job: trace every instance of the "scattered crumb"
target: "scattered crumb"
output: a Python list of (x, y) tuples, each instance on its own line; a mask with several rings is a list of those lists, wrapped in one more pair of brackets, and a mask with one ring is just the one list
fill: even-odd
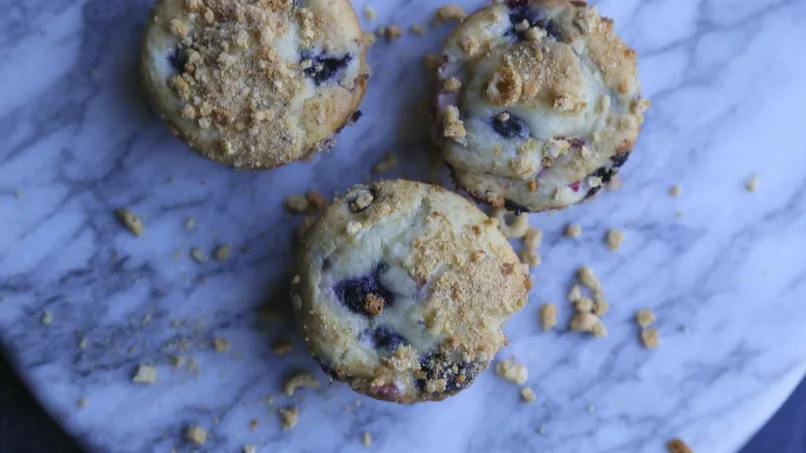
[(431, 69), (435, 69), (439, 67), (443, 62), (443, 58), (437, 55), (430, 53), (426, 53), (424, 56), (424, 64), (427, 68)]
[(171, 254), (172, 259), (177, 260), (181, 259), (183, 255), (183, 252), (181, 251), (176, 251)]
[(669, 195), (676, 198), (680, 196), (682, 193), (682, 188), (678, 185), (673, 185), (669, 190)]
[(398, 160), (396, 155), (391, 150), (384, 155), (382, 159), (377, 162), (372, 168), (372, 172), (376, 174), (386, 173), (394, 168), (398, 165)]
[(14, 194), (15, 198), (19, 199), (22, 198), (23, 195), (21, 191), (18, 190), (14, 192)]
[(291, 429), (297, 424), (299, 411), (297, 407), (292, 407), (288, 408), (283, 408), (279, 410), (282, 420), (282, 426), (283, 430)]
[(524, 215), (515, 216), (514, 220), (509, 224), (506, 216), (512, 214), (504, 208), (493, 208), (490, 214), (490, 218), (496, 219), (498, 222), (498, 227), (505, 237), (513, 239), (517, 239), (525, 237), (530, 227), (528, 221), (528, 217)]
[(293, 396), (297, 389), (300, 387), (319, 388), (320, 384), (316, 377), (310, 373), (305, 371), (301, 371), (290, 376), (284, 383), (284, 391), (287, 396)]
[(288, 340), (284, 339), (279, 339), (274, 342), (271, 346), (272, 351), (278, 355), (282, 355), (286, 354), (291, 351), (292, 347), (292, 343)]
[(50, 311), (45, 311), (42, 315), (40, 320), (43, 325), (47, 326), (51, 325), (52, 321), (53, 321), (52, 314)]
[(454, 20), (461, 21), (468, 16), (461, 6), (453, 4), (447, 4), (449, 5), (444, 5), (437, 9), (434, 20), (438, 24)]
[(286, 207), (290, 212), (295, 213), (300, 213), (305, 211), (308, 209), (309, 203), (307, 197), (303, 195), (299, 194), (292, 194), (285, 198), (284, 202)]
[(609, 231), (606, 236), (606, 242), (608, 247), (611, 251), (615, 251), (619, 249), (624, 239), (622, 231), (613, 229)]
[(387, 39), (388, 41), (392, 42), (402, 37), (403, 33), (401, 27), (397, 25), (388, 25), (383, 30), (383, 34)]
[(543, 434), (545, 433), (545, 430), (543, 426), (539, 426), (538, 429), (538, 433), (542, 435)]
[(184, 433), (184, 437), (187, 441), (198, 445), (202, 445), (206, 442), (208, 434), (206, 430), (200, 427), (193, 425), (189, 425), (186, 429)]
[(324, 210), (328, 205), (328, 201), (326, 197), (319, 192), (315, 190), (310, 190), (306, 192), (306, 198), (310, 206), (314, 206), (313, 207), (318, 210)]
[(196, 221), (195, 218), (191, 217), (190, 217), (186, 219), (185, 226), (186, 229), (192, 229), (195, 225)]
[(643, 344), (646, 348), (653, 349), (659, 347), (659, 338), (657, 330), (654, 328), (647, 328), (641, 332), (641, 339)]
[(524, 243), (527, 248), (534, 249), (540, 247), (542, 241), (543, 231), (539, 229), (530, 226), (527, 231), (524, 237)]
[(674, 439), (668, 443), (667, 447), (670, 453), (693, 453), (693, 451), (686, 443), (679, 439)]
[(362, 438), (363, 445), (366, 447), (370, 446), (372, 442), (372, 438), (370, 434), (368, 432), (364, 432)]
[(155, 384), (157, 381), (157, 370), (153, 367), (145, 365), (139, 365), (132, 379), (132, 383), (143, 384)]
[(372, 47), (375, 43), (377, 40), (377, 35), (373, 32), (369, 31), (365, 31), (364, 33), (363, 31), (362, 39), (367, 48)]
[(540, 265), (542, 263), (542, 259), (541, 255), (536, 252), (532, 249), (525, 249), (520, 252), (520, 256), (521, 262), (531, 267), (535, 267)]
[(409, 31), (416, 34), (420, 36), (424, 35), (426, 31), (425, 27), (424, 27), (420, 25), (413, 25), (409, 27)]
[(580, 286), (575, 284), (571, 289), (568, 294), (567, 297), (570, 302), (578, 302), (582, 297)]
[(80, 407), (86, 407), (88, 404), (88, 399), (84, 398), (80, 398), (77, 402), (77, 405)]
[(123, 208), (115, 211), (115, 213), (119, 220), (134, 236), (139, 237), (143, 233), (144, 229), (144, 225), (140, 219), (132, 212), (127, 209)]
[(648, 309), (642, 309), (637, 313), (636, 318), (637, 323), (643, 328), (649, 327), (651, 325), (656, 321), (656, 317), (652, 310)]
[(462, 86), (461, 82), (458, 78), (454, 77), (450, 77), (443, 82), (443, 89), (448, 92), (455, 92), (459, 90)]
[(594, 273), (590, 268), (586, 266), (582, 266), (578, 271), (578, 277), (580, 282), (584, 286), (595, 292), (601, 292), (601, 286), (599, 281), (597, 277)]
[(759, 177), (758, 175), (754, 175), (747, 181), (746, 185), (746, 189), (751, 192), (755, 192), (757, 189), (759, 182)]
[(576, 224), (568, 224), (564, 232), (564, 236), (571, 238), (576, 238), (580, 236), (582, 232), (582, 230), (580, 226)]
[(499, 361), (496, 366), (496, 371), (499, 376), (515, 384), (522, 385), (528, 378), (528, 372), (525, 366), (506, 360)]
[(593, 405), (589, 405), (587, 409), (588, 412), (591, 413), (595, 411), (595, 406)]
[(682, 218), (684, 215), (683, 211), (678, 211), (675, 213), (678, 218)]
[(523, 400), (527, 403), (531, 403), (535, 401), (536, 399), (536, 395), (533, 390), (529, 387), (525, 387), (521, 389), (520, 393)]
[(242, 453), (257, 453), (257, 447), (253, 445), (244, 445), (242, 449)]
[(365, 6), (363, 10), (363, 13), (366, 18), (370, 21), (375, 21), (377, 17), (376, 11), (370, 6)]
[(606, 314), (609, 309), (609, 303), (603, 300), (598, 300), (594, 302), (593, 309), (593, 313), (600, 318)]
[(539, 314), (541, 323), (543, 331), (547, 331), (553, 329), (557, 324), (557, 308), (555, 304), (551, 303), (541, 305)]
[(347, 234), (351, 236), (355, 236), (363, 227), (363, 225), (359, 222), (354, 220), (349, 222), (346, 226), (346, 230)]
[(616, 191), (622, 188), (623, 186), (623, 181), (620, 175), (618, 174), (617, 174), (612, 177), (610, 182), (607, 186), (608, 191)]
[(180, 356), (170, 356), (168, 359), (172, 367), (176, 369), (180, 368), (184, 363), (184, 358)]
[(88, 339), (85, 337), (81, 339), (78, 345), (79, 348), (81, 349), (85, 349), (88, 345)]
[(191, 249), (191, 255), (192, 259), (193, 259), (199, 263), (203, 263), (207, 261), (208, 261), (208, 259), (205, 253), (201, 248), (195, 247)]
[(583, 297), (578, 301), (576, 302), (575, 307), (576, 311), (580, 313), (592, 313), (594, 305), (593, 300), (587, 297)]
[(589, 312), (576, 313), (571, 320), (570, 326), (573, 331), (580, 332), (589, 332), (598, 337), (607, 335), (607, 331), (601, 320), (595, 315)]
[(221, 245), (215, 249), (213, 254), (215, 259), (221, 261), (227, 260), (231, 254), (231, 247), (228, 245)]
[(216, 352), (222, 353), (228, 351), (230, 347), (230, 342), (227, 340), (222, 338), (216, 337), (213, 340), (214, 350), (215, 348)]

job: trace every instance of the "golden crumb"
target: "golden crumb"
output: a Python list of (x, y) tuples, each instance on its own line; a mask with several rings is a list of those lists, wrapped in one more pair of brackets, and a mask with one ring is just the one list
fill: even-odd
[(443, 85), (443, 89), (448, 92), (455, 92), (460, 89), (462, 85), (459, 79), (455, 77), (451, 77), (444, 81)]
[(643, 344), (646, 348), (653, 349), (659, 347), (659, 338), (657, 330), (654, 328), (647, 328), (641, 332), (640, 336)]
[(539, 229), (530, 226), (527, 231), (524, 237), (524, 243), (527, 248), (534, 249), (540, 247), (542, 241), (543, 231)]
[(523, 249), (519, 255), (522, 263), (527, 265), (531, 267), (537, 267), (542, 263), (542, 259), (541, 255), (536, 252), (532, 249)]
[(525, 366), (506, 360), (499, 361), (496, 366), (496, 371), (499, 376), (515, 384), (521, 385), (527, 381), (528, 377), (528, 372)]
[(359, 222), (354, 220), (349, 222), (346, 226), (346, 230), (347, 234), (351, 236), (355, 236), (363, 227), (363, 225)]
[(364, 300), (364, 310), (368, 315), (376, 316), (382, 314), (384, 307), (384, 300), (383, 298), (371, 293), (369, 293)]
[(208, 434), (206, 430), (200, 427), (193, 425), (189, 425), (186, 429), (184, 433), (184, 437), (187, 441), (197, 445), (201, 445), (205, 443), (207, 439)]
[(362, 442), (365, 447), (367, 447), (371, 445), (372, 441), (372, 438), (369, 432), (364, 432), (362, 436)]
[(409, 31), (416, 34), (420, 36), (424, 35), (426, 31), (425, 27), (424, 27), (420, 25), (413, 25), (409, 27)]
[(146, 384), (150, 385), (157, 382), (157, 370), (153, 367), (145, 365), (139, 365), (132, 379), (132, 383), (142, 384)]
[(215, 259), (221, 261), (227, 260), (231, 254), (231, 247), (228, 245), (223, 245), (216, 247), (213, 254)]
[(609, 303), (603, 300), (598, 300), (594, 302), (593, 308), (593, 312), (596, 316), (601, 317), (606, 314), (609, 309)]
[(571, 224), (567, 225), (564, 231), (564, 235), (567, 237), (572, 238), (576, 238), (580, 236), (582, 232), (581, 226), (580, 226), (576, 224)]
[(541, 305), (539, 314), (542, 327), (543, 331), (547, 331), (553, 329), (557, 324), (557, 308), (555, 304), (551, 303)]
[(583, 297), (578, 301), (576, 302), (575, 307), (576, 311), (580, 313), (589, 313), (593, 311), (594, 304), (592, 299), (587, 297)]
[(758, 175), (754, 175), (747, 181), (746, 185), (746, 189), (751, 192), (755, 192), (757, 189), (759, 183), (759, 179), (760, 179)]
[(372, 168), (372, 172), (376, 174), (380, 174), (385, 173), (395, 168), (398, 164), (398, 159), (395, 153), (389, 150)]
[(319, 388), (320, 384), (316, 377), (311, 373), (304, 371), (300, 371), (290, 376), (284, 383), (284, 393), (288, 396), (293, 396), (297, 389), (300, 387)]
[(306, 192), (305, 196), (310, 206), (311, 206), (317, 210), (324, 210), (328, 205), (328, 201), (326, 197), (319, 192), (315, 190), (310, 190)]
[(521, 389), (520, 393), (523, 400), (527, 403), (531, 403), (535, 401), (536, 399), (536, 395), (533, 390), (529, 387), (525, 387)]
[(443, 131), (443, 135), (448, 138), (461, 139), (466, 136), (466, 130), (463, 123), (460, 118), (460, 114), (458, 108), (452, 105), (450, 105), (445, 108), (445, 113)]
[(440, 56), (430, 53), (426, 53), (424, 56), (424, 64), (427, 68), (432, 69), (436, 69), (442, 64), (443, 60)]
[(134, 236), (139, 237), (143, 233), (144, 229), (144, 225), (137, 215), (127, 209), (123, 208), (115, 211), (115, 213), (119, 220)]
[(375, 43), (377, 40), (377, 36), (374, 32), (370, 31), (364, 31), (362, 37), (362, 39), (367, 48), (372, 47)]
[(168, 22), (168, 28), (171, 33), (175, 36), (179, 38), (184, 38), (188, 35), (189, 31), (188, 27), (185, 23), (178, 19), (173, 19)]
[(88, 404), (88, 399), (86, 398), (80, 398), (77, 402), (76, 404), (80, 407), (86, 407)]
[(370, 6), (365, 6), (363, 10), (363, 13), (366, 18), (370, 21), (375, 21), (377, 17), (376, 11)]
[(580, 285), (573, 285), (567, 296), (567, 299), (571, 302), (578, 302), (582, 297), (581, 290), (579, 286)]
[(677, 185), (673, 185), (669, 190), (669, 195), (676, 198), (680, 196), (682, 194), (682, 190), (681, 186)]
[(308, 209), (309, 203), (307, 197), (303, 195), (299, 194), (293, 194), (285, 198), (284, 202), (286, 207), (290, 212), (299, 213), (306, 211)]
[(196, 261), (200, 263), (202, 263), (208, 261), (208, 259), (205, 253), (202, 249), (196, 247), (196, 248), (191, 249), (191, 257)]
[(606, 243), (611, 251), (615, 251), (619, 249), (624, 239), (623, 231), (614, 229), (609, 231), (608, 232), (605, 239)]
[(390, 25), (386, 27), (385, 26), (383, 34), (387, 39), (388, 41), (392, 42), (398, 39), (403, 36), (403, 32), (401, 27), (397, 25)]
[(434, 19), (435, 23), (439, 24), (450, 21), (461, 21), (467, 17), (467, 14), (461, 6), (453, 4), (447, 4), (449, 5), (444, 5), (437, 9)]
[(51, 311), (45, 311), (42, 315), (40, 319), (41, 324), (47, 326), (51, 325), (53, 320)]
[(648, 309), (642, 309), (637, 313), (636, 318), (637, 323), (643, 328), (649, 327), (651, 325), (656, 321), (656, 317), (652, 310)]
[(669, 453), (693, 453), (693, 451), (686, 443), (679, 439), (673, 439), (672, 441), (668, 442), (667, 446)]
[(589, 332), (594, 334), (594, 336), (605, 336), (607, 332), (601, 320), (595, 315), (589, 312), (585, 312), (581, 313), (577, 313), (571, 320), (570, 326), (573, 331), (578, 332)]
[(578, 277), (580, 282), (584, 286), (595, 292), (601, 292), (601, 287), (600, 282), (597, 277), (594, 273), (590, 268), (586, 266), (582, 266), (578, 271)]
[(213, 340), (213, 345), (216, 352), (222, 353), (228, 351), (230, 347), (230, 344), (228, 340), (222, 338), (216, 337)]
[(298, 422), (299, 411), (297, 407), (291, 407), (289, 408), (283, 408), (279, 410), (282, 421), (282, 426), (283, 430), (292, 429)]
[(492, 103), (498, 106), (506, 106), (515, 103), (521, 96), (523, 89), (523, 81), (519, 73), (513, 68), (509, 66), (502, 66), (491, 75), (487, 83), (485, 94), (486, 98)]
[(292, 343), (288, 340), (284, 339), (280, 339), (271, 344), (271, 349), (275, 354), (279, 355), (283, 355), (289, 353), (292, 349)]

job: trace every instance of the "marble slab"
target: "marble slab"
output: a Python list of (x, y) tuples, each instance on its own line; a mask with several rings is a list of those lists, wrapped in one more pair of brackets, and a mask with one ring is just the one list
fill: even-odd
[[(0, 342), (42, 405), (91, 452), (240, 451), (243, 444), (255, 444), (260, 452), (436, 451), (445, 452), (548, 451), (559, 453), (662, 452), (668, 439), (680, 436), (697, 452), (734, 453), (785, 399), (806, 371), (806, 311), (802, 302), (806, 284), (806, 148), (800, 135), (805, 126), (804, 0), (607, 0), (597, 3), (639, 55), (644, 92), (654, 102), (633, 157), (623, 170), (624, 188), (555, 215), (531, 215), (530, 221), (546, 231), (529, 305), (505, 327), (512, 343), (498, 355), (526, 364), (536, 403), (522, 403), (516, 386), (488, 372), (463, 394), (440, 403), (402, 406), (368, 400), (339, 383), (285, 397), (280, 386), (290, 371), (316, 369), (291, 324), (287, 293), (295, 218), (283, 213), (282, 198), (314, 188), (329, 194), (369, 178), (370, 165), (391, 149), (403, 162), (390, 175), (427, 180), (431, 177), (427, 117), (420, 104), (431, 88), (422, 62), (424, 53), (437, 51), (450, 26), (430, 27), (425, 37), (409, 33), (395, 43), (378, 42), (369, 53), (373, 72), (359, 125), (345, 130), (331, 153), (267, 173), (238, 172), (191, 155), (150, 112), (137, 82), (135, 56), (149, 5), (145, 0), (33, 0), (6, 5), (0, 24)], [(612, 308), (605, 320), (610, 336), (597, 340), (567, 331), (571, 308), (564, 300), (576, 268), (585, 263), (600, 275)], [(371, 2), (379, 14), (370, 29), (391, 23), (404, 26), (429, 23), (437, 4), (428, 0), (358, 1), (356, 10)], [(662, 347), (649, 351), (640, 345), (634, 314), (646, 306), (656, 312)], [(126, 206), (145, 219), (145, 233), (137, 239), (120, 227), (112, 212)], [(540, 303), (558, 302), (562, 328), (542, 334), (536, 318)], [(198, 263), (188, 257), (193, 247), (210, 250), (225, 243), (235, 250), (229, 260)], [(202, 448), (188, 445), (181, 435), (190, 423), (208, 429), (211, 438)], [(140, 363), (158, 369), (157, 384), (133, 385), (131, 375)], [(282, 432), (277, 409), (298, 406), (299, 425)], [(602, 238), (611, 227), (625, 231), (621, 250), (609, 252)], [(284, 337), (293, 341), (293, 353), (277, 357), (269, 344)], [(196, 369), (174, 369), (167, 361), (172, 354), (195, 360)], [(569, 221), (582, 225), (583, 235), (574, 241), (561, 235)], [(231, 350), (218, 354), (211, 346), (214, 336), (229, 340)], [(744, 184), (758, 174), (759, 188), (751, 194)], [(672, 184), (684, 188), (679, 199), (667, 195)], [(365, 431), (374, 439), (368, 450), (360, 441)], [(471, 9), (482, 3), (470, 0), (459, 2)]]

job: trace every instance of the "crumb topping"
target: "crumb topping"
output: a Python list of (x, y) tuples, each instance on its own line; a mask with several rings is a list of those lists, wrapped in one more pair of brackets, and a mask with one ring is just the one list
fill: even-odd
[(525, 366), (506, 360), (502, 360), (496, 364), (496, 373), (501, 377), (513, 383), (520, 385), (524, 384), (528, 379), (528, 372)]
[(657, 330), (654, 328), (647, 328), (642, 331), (640, 335), (642, 342), (645, 347), (649, 349), (653, 349), (659, 347), (659, 336)]
[(435, 23), (439, 24), (450, 21), (460, 21), (464, 20), (468, 16), (464, 10), (461, 6), (454, 4), (448, 4), (442, 6), (438, 8), (435, 14), (434, 21)]
[(536, 399), (536, 395), (533, 390), (529, 387), (525, 387), (521, 389), (520, 393), (522, 398), (524, 402), (529, 403), (533, 403)]
[(208, 433), (205, 429), (195, 425), (191, 425), (186, 428), (184, 435), (185, 440), (189, 442), (197, 445), (201, 445), (205, 443), (207, 439)]
[(656, 321), (656, 317), (652, 310), (648, 309), (642, 309), (637, 313), (636, 317), (636, 321), (640, 327), (645, 328), (649, 327), (651, 325)]
[(614, 229), (609, 231), (608, 232), (605, 240), (608, 247), (611, 251), (617, 251), (620, 247), (623, 241), (623, 232), (619, 230)]
[(543, 331), (547, 331), (553, 329), (557, 324), (557, 308), (555, 304), (551, 303), (546, 303), (548, 304), (543, 304), (540, 308), (540, 319), (542, 326)]
[(582, 233), (582, 227), (576, 224), (568, 224), (564, 231), (564, 235), (567, 237), (572, 238), (578, 238)]
[(683, 441), (679, 439), (674, 439), (668, 443), (667, 447), (670, 453), (693, 453), (693, 450)]
[(288, 408), (281, 408), (279, 411), (281, 418), (282, 424), (282, 428), (285, 432), (285, 430), (293, 428), (298, 422), (299, 415), (299, 411), (297, 407), (292, 407)]

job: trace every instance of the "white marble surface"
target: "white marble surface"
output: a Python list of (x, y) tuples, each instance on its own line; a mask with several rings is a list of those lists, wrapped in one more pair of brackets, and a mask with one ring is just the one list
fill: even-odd
[[(136, 80), (135, 57), (148, 6), (146, 0), (34, 0), (7, 5), (0, 20), (0, 233), (0, 341), (42, 404), (92, 452), (240, 451), (242, 444), (256, 444), (260, 451), (439, 451), (443, 452), (550, 451), (558, 453), (661, 452), (667, 439), (680, 436), (698, 452), (733, 453), (774, 412), (806, 371), (806, 312), (801, 301), (806, 287), (806, 149), (801, 138), (806, 100), (805, 1), (709, 0), (606, 0), (598, 5), (639, 54), (644, 93), (654, 102), (634, 155), (624, 168), (625, 188), (556, 215), (531, 215), (531, 221), (547, 231), (529, 305), (506, 326), (511, 343), (498, 357), (514, 356), (527, 364), (537, 403), (520, 403), (516, 386), (486, 372), (469, 391), (441, 403), (399, 406), (359, 397), (340, 384), (304, 391), (291, 399), (280, 394), (281, 381), (292, 369), (316, 369), (290, 324), (286, 295), (292, 231), (298, 219), (282, 214), (282, 198), (308, 189), (339, 190), (364, 179), (372, 162), (392, 148), (406, 161), (394, 174), (427, 179), (427, 124), (419, 103), (429, 90), (421, 56), (436, 49), (449, 26), (431, 29), (425, 38), (410, 34), (393, 44), (379, 42), (369, 54), (374, 73), (359, 124), (343, 132), (334, 151), (316, 160), (265, 173), (237, 172), (196, 158), (149, 112)], [(559, 302), (563, 327), (571, 312), (564, 300), (575, 267), (587, 263), (601, 276), (613, 310), (605, 317), (610, 336), (595, 340), (566, 332), (541, 333), (536, 319), (539, 303)], [(393, 22), (406, 26), (428, 22), (436, 5), (426, 0), (372, 1), (380, 17), (370, 28)], [(663, 346), (654, 352), (641, 348), (632, 316), (642, 307), (654, 308)], [(145, 218), (146, 233), (136, 240), (116, 223), (112, 210), (125, 205)], [(238, 250), (229, 261), (198, 264), (188, 258), (191, 247), (210, 249), (226, 242)], [(204, 447), (191, 447), (180, 438), (183, 427), (195, 423), (211, 431), (212, 438)], [(130, 375), (140, 362), (158, 367), (159, 382), (152, 386), (133, 386)], [(282, 433), (276, 407), (299, 406), (299, 425)], [(623, 249), (612, 254), (601, 241), (610, 227), (625, 231)], [(196, 358), (198, 371), (172, 370), (166, 358), (173, 354)], [(268, 347), (275, 338), (293, 338), (294, 353), (277, 358)], [(562, 237), (562, 228), (573, 220), (585, 230), (578, 241)], [(221, 355), (210, 349), (213, 336), (228, 338), (232, 350)], [(256, 314), (268, 304), (279, 307), (280, 319), (268, 322)], [(743, 184), (755, 173), (761, 176), (757, 193), (746, 192)], [(673, 183), (684, 187), (679, 200), (666, 195)], [(359, 441), (364, 430), (375, 438), (368, 450)], [(185, 218), (196, 217), (197, 227), (185, 230)], [(40, 323), (45, 310), (53, 315), (49, 327)], [(275, 394), (273, 405), (261, 400)], [(358, 10), (370, 1), (353, 2)]]

